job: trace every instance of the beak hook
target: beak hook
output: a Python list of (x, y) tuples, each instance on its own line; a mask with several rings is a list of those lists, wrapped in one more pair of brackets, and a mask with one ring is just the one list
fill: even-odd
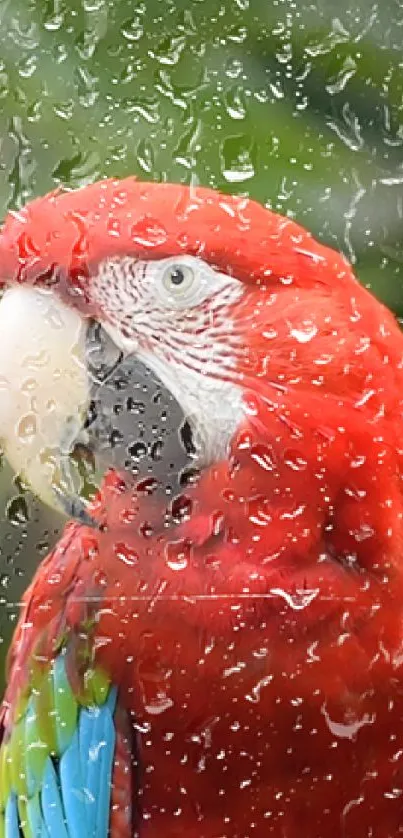
[(74, 478), (72, 470), (71, 456), (78, 445), (88, 451), (89, 438), (87, 433), (77, 420), (73, 421), (70, 417), (66, 422), (61, 445), (60, 456), (58, 460), (58, 468), (61, 480), (52, 482), (52, 490), (58, 505), (68, 518), (72, 518), (89, 527), (99, 529), (99, 523), (88, 513), (87, 502), (75, 491)]

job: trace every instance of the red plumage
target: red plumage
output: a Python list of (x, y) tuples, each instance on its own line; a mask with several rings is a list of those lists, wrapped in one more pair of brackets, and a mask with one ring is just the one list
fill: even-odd
[(304, 286), (319, 282), (327, 283), (329, 269), (334, 283), (352, 273), (348, 263), (336, 252), (315, 242), (307, 231), (294, 222), (269, 211), (255, 202), (202, 187), (190, 188), (176, 184), (142, 183), (131, 177), (122, 181), (104, 180), (77, 191), (59, 191), (33, 201), (17, 213), (9, 214), (3, 227), (0, 245), (0, 268), (3, 281), (41, 281), (56, 265), (62, 277), (76, 273), (85, 278), (103, 258), (122, 255), (155, 258), (184, 253), (196, 255), (245, 281), (292, 277)]
[[(138, 732), (141, 793), (135, 792), (141, 838), (184, 835), (199, 838), (266, 836), (328, 838), (394, 838), (401, 831), (402, 754), (401, 750), (403, 605), (402, 586), (402, 336), (390, 313), (356, 282), (347, 263), (336, 253), (318, 244), (301, 228), (251, 202), (207, 190), (127, 181), (105, 181), (76, 193), (61, 193), (36, 201), (4, 225), (0, 243), (1, 274), (12, 281), (62, 281), (61, 291), (70, 298), (73, 277), (91, 310), (90, 277), (99, 261), (114, 254), (154, 258), (186, 252), (197, 255), (248, 284), (246, 294), (234, 305), (232, 317), (244, 334), (245, 351), (238, 365), (248, 412), (232, 441), (228, 459), (207, 467), (198, 481), (168, 505), (147, 480), (135, 489), (125, 477), (109, 473), (92, 512), (104, 526), (98, 533), (70, 524), (60, 544), (42, 565), (28, 593), (10, 660), (10, 680), (6, 699), (11, 705), (26, 679), (30, 655), (53, 656), (53, 639), (67, 629), (78, 634), (89, 619), (95, 659), (112, 675)], [(304, 340), (308, 329), (316, 339)]]

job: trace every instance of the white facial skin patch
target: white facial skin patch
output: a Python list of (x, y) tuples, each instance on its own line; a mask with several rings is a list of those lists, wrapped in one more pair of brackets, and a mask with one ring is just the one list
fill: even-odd
[(200, 464), (207, 464), (227, 456), (229, 443), (244, 414), (242, 391), (235, 374), (237, 356), (242, 350), (242, 338), (232, 330), (231, 307), (244, 295), (243, 285), (237, 279), (216, 271), (201, 259), (189, 256), (180, 256), (154, 261), (136, 261), (130, 258), (107, 260), (101, 264), (97, 275), (91, 279), (91, 297), (105, 314), (102, 325), (121, 350), (127, 355), (134, 354), (153, 370), (181, 406), (192, 428), (197, 457)]

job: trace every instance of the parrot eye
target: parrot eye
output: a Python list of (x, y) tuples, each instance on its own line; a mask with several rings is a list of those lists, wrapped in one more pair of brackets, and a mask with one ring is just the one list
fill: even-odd
[(170, 297), (182, 297), (188, 293), (194, 285), (196, 276), (195, 271), (189, 265), (182, 263), (174, 263), (166, 267), (162, 277), (162, 283), (164, 288), (170, 295)]

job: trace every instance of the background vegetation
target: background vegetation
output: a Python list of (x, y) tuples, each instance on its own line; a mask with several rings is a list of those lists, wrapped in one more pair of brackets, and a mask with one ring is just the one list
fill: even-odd
[[(402, 278), (403, 147), (403, 10), (399, 0), (337, 0), (294, 0), (30, 0), (0, 0), (0, 190), (1, 214), (60, 184), (80, 186), (103, 176), (136, 173), (140, 178), (200, 183), (251, 196), (299, 220), (323, 240), (344, 251), (353, 262), (360, 279), (403, 316)], [(0, 580), (0, 671), (18, 608), (18, 601), (38, 562), (58, 534), (63, 520), (43, 508), (3, 464), (0, 486), (1, 529)]]

